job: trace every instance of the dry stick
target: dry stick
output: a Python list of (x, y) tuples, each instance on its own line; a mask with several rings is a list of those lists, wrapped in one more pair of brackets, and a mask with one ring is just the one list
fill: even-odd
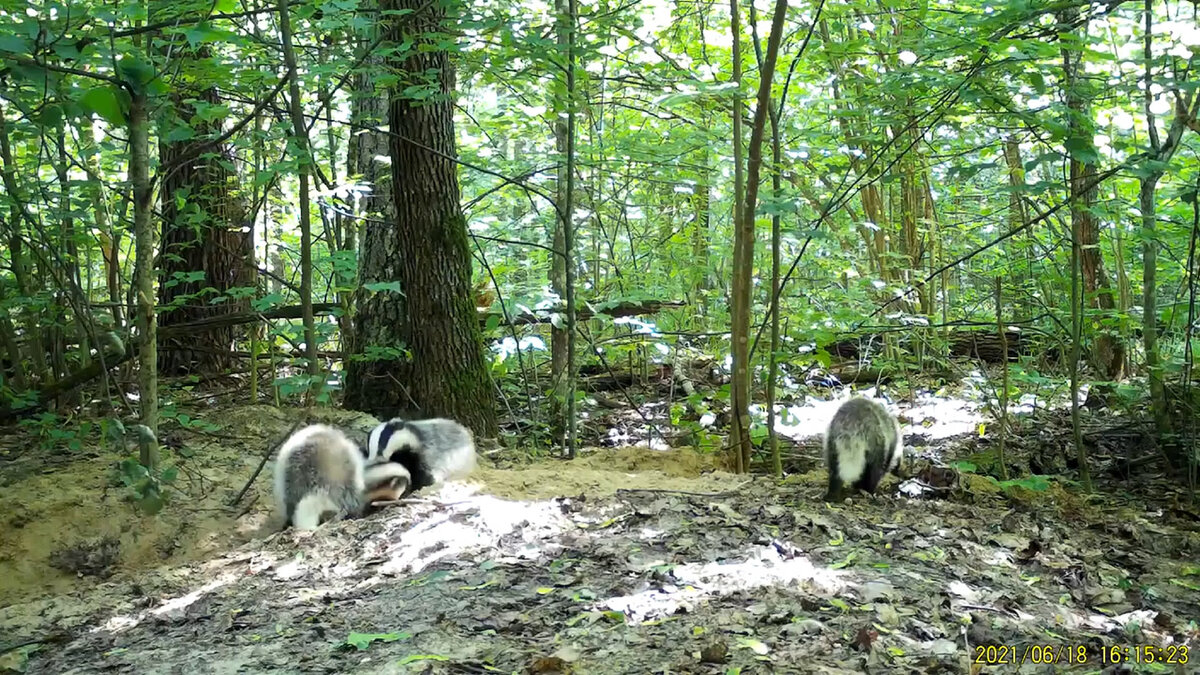
[(273, 456), (280, 446), (298, 429), (307, 422), (307, 419), (302, 419), (294, 424), (284, 436), (280, 438), (268, 448), (267, 452), (264, 453), (258, 466), (243, 488), (229, 503), (231, 507), (240, 502), (243, 497), (262, 471), (268, 459)]

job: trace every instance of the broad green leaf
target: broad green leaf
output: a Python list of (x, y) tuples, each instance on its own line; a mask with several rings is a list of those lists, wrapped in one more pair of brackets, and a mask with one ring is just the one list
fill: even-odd
[(9, 34), (7, 35), (0, 35), (0, 51), (18, 54), (26, 55), (31, 53), (31, 43), (26, 39), (16, 35)]
[(283, 301), (283, 296), (278, 293), (272, 293), (251, 302), (252, 308), (256, 311), (264, 311), (273, 307)]
[(1072, 158), (1085, 163), (1093, 163), (1098, 162), (1100, 158), (1090, 138), (1076, 137), (1069, 137), (1064, 142), (1064, 146)]
[(122, 103), (122, 93), (115, 86), (104, 86), (90, 89), (80, 98), (79, 103), (85, 110), (98, 115), (114, 126), (125, 126), (126, 120)]
[(388, 291), (403, 294), (399, 281), (391, 281), (389, 282), (376, 282), (363, 284), (363, 287), (373, 292), (377, 292)]

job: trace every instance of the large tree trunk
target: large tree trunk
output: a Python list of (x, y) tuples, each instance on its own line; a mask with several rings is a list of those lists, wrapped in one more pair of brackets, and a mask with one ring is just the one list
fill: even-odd
[[(212, 305), (212, 299), (234, 287), (253, 286), (256, 282), (253, 254), (253, 227), (243, 228), (244, 208), (236, 192), (237, 176), (229, 169), (223, 148), (212, 148), (205, 138), (220, 131), (218, 127), (198, 122), (193, 106), (176, 96), (173, 104), (178, 117), (198, 125), (194, 139), (160, 144), (160, 161), (163, 168), (160, 202), (162, 218), (162, 249), (157, 268), (162, 280), (158, 290), (159, 304), (163, 309), (158, 320), (163, 328), (248, 309), (248, 299), (231, 299)], [(159, 350), (159, 369), (162, 374), (178, 375), (192, 373), (210, 375), (225, 371), (232, 366), (230, 352), (236, 335), (234, 326), (217, 326), (178, 337), (162, 337)], [(200, 99), (215, 105), (218, 101), (215, 88), (198, 93)], [(204, 278), (176, 283), (195, 272), (204, 272)], [(184, 298), (210, 287), (217, 293)]]
[[(357, 249), (368, 222), (379, 221), (390, 224), (396, 220), (392, 190), (391, 168), (384, 158), (389, 157), (389, 136), (381, 128), (388, 123), (389, 93), (375, 84), (375, 74), (384, 70), (384, 60), (378, 53), (377, 34), (373, 32), (360, 41), (360, 49), (371, 51), (364, 61), (364, 72), (355, 74), (351, 107), (351, 122), (355, 125), (348, 149), (348, 173), (369, 186), (370, 192), (360, 197), (356, 211), (362, 218), (349, 227), (343, 245), (346, 250)], [(360, 284), (351, 304), (350, 321), (341, 322), (341, 339), (343, 347), (354, 344), (352, 310), (364, 301), (368, 293)], [(378, 10), (378, 3), (371, 2), (364, 5), (366, 9)], [(372, 23), (374, 31), (383, 30), (380, 24)]]
[[(398, 44), (407, 39), (418, 45), (394, 57), (393, 71), (418, 77), (434, 72), (436, 89), (426, 100), (410, 100), (403, 92), (412, 82), (397, 83), (390, 111), (392, 174), (396, 213), (396, 225), (368, 222), (360, 262), (363, 283), (398, 281), (403, 294), (384, 288), (365, 299), (356, 312), (353, 353), (347, 365), (346, 406), (386, 416), (402, 410), (455, 418), (486, 437), (497, 434), (494, 392), (484, 355), (481, 332), (471, 292), (471, 261), (456, 172), (453, 115), (453, 71), (447, 53), (432, 33), (443, 28), (445, 7), (416, 0), (383, 0), (383, 12), (413, 12), (389, 28), (389, 40)], [(404, 357), (395, 359), (394, 349), (408, 350)]]

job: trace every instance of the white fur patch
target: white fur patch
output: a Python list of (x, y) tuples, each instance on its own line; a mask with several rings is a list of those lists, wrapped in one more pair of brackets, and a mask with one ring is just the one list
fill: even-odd
[[(358, 446), (337, 429), (323, 424), (313, 424), (300, 429), (287, 439), (280, 449), (275, 461), (274, 474), (274, 489), (276, 502), (281, 513), (286, 513), (286, 505), (298, 495), (288, 495), (287, 467), (296, 451), (314, 442), (320, 445), (322, 452), (343, 454), (354, 466), (352, 481), (354, 490), (365, 492), (363, 469), (364, 461)], [(328, 511), (339, 511), (341, 507), (322, 489), (316, 489), (300, 496), (293, 511), (292, 524), (298, 529), (314, 529), (319, 526), (321, 515)]]
[(299, 530), (314, 530), (321, 524), (321, 515), (327, 512), (339, 510), (338, 505), (323, 492), (314, 492), (306, 495), (299, 501), (293, 514), (293, 527)]
[(868, 445), (860, 439), (850, 439), (843, 437), (839, 442), (838, 469), (839, 478), (846, 484), (853, 484), (865, 473)]
[(458, 480), (466, 477), (476, 469), (477, 461), (473, 443), (468, 443), (452, 447), (440, 457), (430, 458), (434, 475), (438, 481)]
[(392, 479), (401, 479), (406, 485), (411, 483), (411, 474), (403, 465), (393, 462), (386, 462), (372, 465), (366, 468), (364, 480), (368, 490), (378, 486)]

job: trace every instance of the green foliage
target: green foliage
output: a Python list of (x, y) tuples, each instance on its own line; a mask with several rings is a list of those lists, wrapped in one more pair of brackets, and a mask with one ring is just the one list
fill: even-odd
[(136, 457), (129, 457), (116, 464), (114, 468), (114, 480), (127, 488), (126, 498), (135, 503), (145, 515), (157, 515), (166, 505), (169, 498), (167, 487), (174, 483), (178, 474), (178, 468), (168, 467), (153, 471), (142, 465)]
[(60, 452), (65, 450), (71, 452), (77, 452), (81, 450), (85, 441), (90, 437), (94, 425), (90, 422), (81, 422), (77, 425), (67, 425), (65, 420), (59, 415), (49, 412), (45, 412), (20, 420), (19, 426), (32, 431), (36, 436), (39, 447), (43, 450), (51, 452)]
[(1009, 493), (1019, 490), (1026, 490), (1036, 492), (1043, 492), (1050, 488), (1051, 477), (1039, 475), (1032, 475), (1025, 478), (1004, 481), (1000, 481), (990, 477), (988, 478), (995, 482), (1004, 492)]
[(412, 638), (411, 634), (405, 632), (395, 633), (370, 634), (351, 632), (341, 647), (348, 649), (355, 649), (359, 651), (366, 651), (374, 642), (393, 642), (401, 640), (406, 640)]

